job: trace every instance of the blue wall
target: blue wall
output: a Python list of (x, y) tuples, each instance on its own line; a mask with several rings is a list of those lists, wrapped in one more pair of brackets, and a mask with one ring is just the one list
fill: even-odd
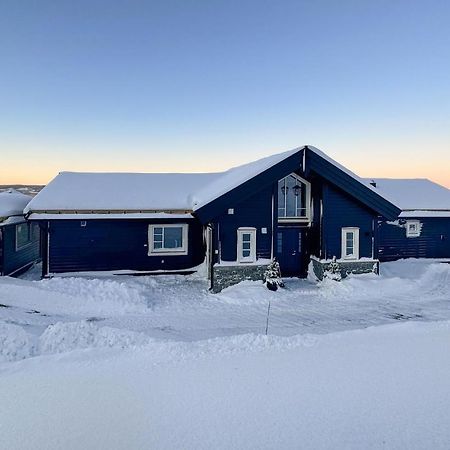
[(383, 261), (389, 261), (404, 258), (450, 258), (450, 218), (415, 218), (409, 220), (419, 220), (422, 224), (421, 235), (417, 237), (406, 237), (406, 228), (384, 222), (379, 222), (379, 259)]
[(373, 257), (372, 250), (372, 238), (375, 238), (373, 229), (375, 217), (373, 212), (362, 204), (355, 200), (339, 189), (325, 184), (323, 192), (323, 231), (322, 235), (323, 251), (323, 257), (329, 259), (335, 256), (341, 259), (341, 235), (343, 227), (358, 227), (360, 236), (360, 245), (359, 249), (360, 257)]
[[(237, 229), (240, 227), (253, 227), (257, 229), (256, 244), (256, 252), (258, 258), (271, 258), (272, 234), (272, 200), (273, 186), (269, 186), (246, 200), (228, 205), (228, 208), (234, 208), (234, 214), (228, 214), (228, 209), (218, 216), (214, 222), (220, 240), (221, 258), (224, 261), (236, 261), (237, 257)], [(267, 234), (262, 234), (261, 228), (267, 228)]]
[[(84, 271), (97, 271), (132, 270), (141, 271), (164, 270), (181, 270), (191, 268), (203, 262), (205, 255), (205, 251), (202, 225), (194, 219), (151, 220), (87, 220), (85, 228), (80, 226), (80, 220), (54, 220), (50, 222), (49, 251), (49, 272), (54, 273)], [(188, 242), (188, 255), (148, 256), (148, 225), (157, 223), (189, 223)]]
[(32, 239), (30, 243), (22, 248), (16, 250), (16, 224), (1, 226), (3, 237), (3, 255), (2, 274), (7, 275), (11, 274), (24, 268), (39, 260), (40, 254), (40, 233), (39, 228), (36, 224), (32, 224), (31, 227)]
[[(341, 233), (343, 227), (358, 227), (360, 231), (360, 257), (373, 257), (372, 245), (376, 238), (374, 231), (375, 213), (358, 201), (348, 195), (338, 188), (330, 185), (317, 176), (310, 178), (312, 183), (313, 215), (311, 227), (301, 224), (282, 224), (283, 228), (291, 226), (305, 228), (304, 252), (305, 262), (311, 253), (324, 258), (341, 257)], [(276, 192), (277, 184), (263, 190), (259, 193), (241, 202), (228, 206), (234, 209), (234, 214), (230, 215), (225, 212), (216, 219), (215, 224), (220, 242), (221, 256), (222, 261), (236, 261), (237, 255), (237, 228), (242, 227), (253, 227), (257, 229), (257, 258), (271, 258), (272, 241), (272, 193)], [(274, 236), (276, 236), (277, 229), (280, 225), (277, 220), (277, 195), (274, 199), (275, 222)], [(323, 200), (324, 215), (321, 224), (320, 217), (320, 199)], [(267, 228), (268, 234), (261, 234), (262, 227)], [(320, 242), (322, 238), (322, 252), (320, 252)], [(216, 249), (220, 245), (217, 240)]]

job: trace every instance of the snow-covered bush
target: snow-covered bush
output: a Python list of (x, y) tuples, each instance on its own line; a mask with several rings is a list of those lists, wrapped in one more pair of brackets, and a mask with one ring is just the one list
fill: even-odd
[(280, 266), (278, 262), (274, 259), (268, 266), (265, 272), (264, 277), (264, 282), (266, 286), (269, 290), (276, 291), (280, 287), (284, 287), (284, 284), (282, 280), (281, 275)]
[(336, 256), (335, 258), (334, 256), (328, 267), (325, 271), (323, 276), (324, 278), (328, 278), (337, 281), (342, 281), (341, 268), (339, 264), (336, 260)]

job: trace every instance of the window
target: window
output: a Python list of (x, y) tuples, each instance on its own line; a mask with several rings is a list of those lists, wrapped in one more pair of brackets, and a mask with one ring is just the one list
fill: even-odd
[(359, 228), (353, 227), (342, 228), (342, 235), (341, 239), (342, 247), (342, 259), (359, 259)]
[(310, 183), (294, 174), (291, 174), (278, 182), (278, 218), (281, 220), (294, 220), (305, 219), (309, 220), (310, 216)]
[(283, 236), (282, 232), (278, 232), (277, 235), (277, 253), (280, 254), (282, 253), (283, 243)]
[(188, 252), (188, 224), (160, 224), (156, 225), (149, 225), (149, 255), (160, 254), (171, 254), (186, 255)]
[(33, 238), (33, 230), (36, 228), (29, 223), (21, 223), (16, 225), (16, 251), (28, 245), (32, 242)]
[(420, 236), (421, 229), (420, 222), (418, 221), (407, 221), (406, 224), (406, 236), (409, 237), (416, 237)]
[(238, 228), (238, 246), (237, 250), (238, 258), (238, 262), (243, 262), (243, 263), (256, 261), (256, 228)]

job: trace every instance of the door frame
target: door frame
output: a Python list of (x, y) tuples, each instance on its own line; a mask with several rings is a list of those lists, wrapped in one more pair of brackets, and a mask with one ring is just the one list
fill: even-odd
[[(290, 273), (287, 277), (295, 277), (304, 278), (307, 276), (308, 262), (308, 248), (307, 244), (308, 234), (308, 227), (302, 226), (298, 224), (285, 224), (281, 225), (281, 227), (279, 223), (275, 230), (274, 237), (274, 254), (278, 261), (281, 263), (280, 253), (278, 251), (278, 234), (279, 232), (283, 233), (283, 230), (296, 230), (301, 236), (299, 262), (299, 267), (294, 273)], [(283, 269), (281, 266), (281, 270), (283, 273)]]

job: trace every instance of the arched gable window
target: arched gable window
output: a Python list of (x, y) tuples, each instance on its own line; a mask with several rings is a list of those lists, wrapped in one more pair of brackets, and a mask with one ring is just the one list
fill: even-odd
[(278, 181), (278, 217), (280, 220), (285, 219), (305, 219), (310, 220), (310, 183), (293, 173)]

